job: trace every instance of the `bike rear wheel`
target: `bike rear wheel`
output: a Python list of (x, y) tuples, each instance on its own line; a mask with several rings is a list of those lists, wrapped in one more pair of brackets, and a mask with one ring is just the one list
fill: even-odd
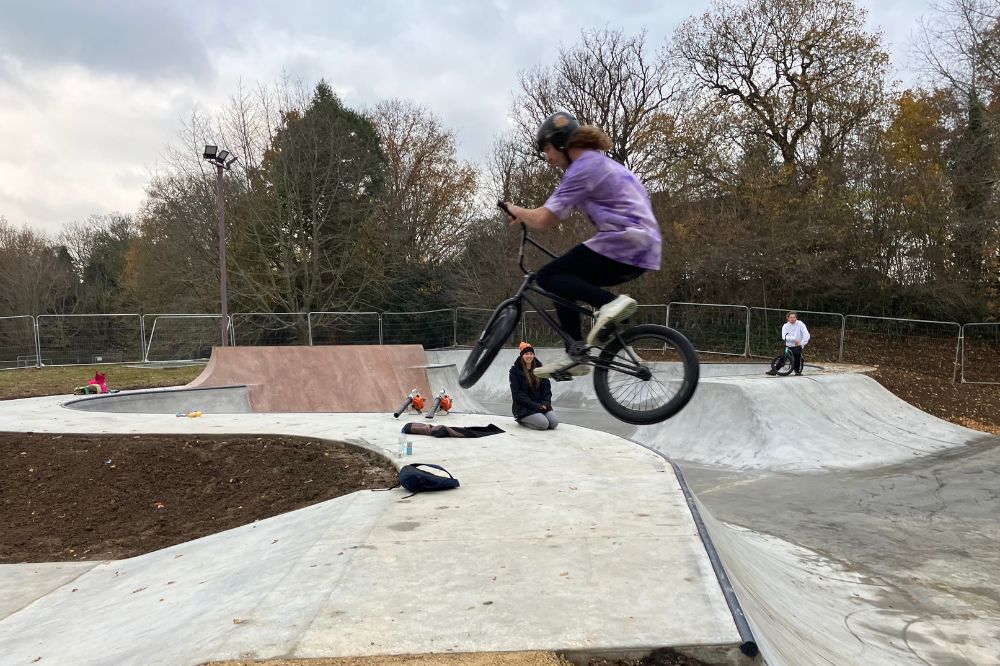
[(648, 324), (631, 327), (611, 340), (602, 351), (594, 375), (595, 392), (599, 401), (611, 415), (627, 423), (645, 425), (661, 422), (677, 414), (688, 402), (694, 394), (700, 374), (697, 354), (690, 342), (679, 332), (665, 326)]
[(506, 340), (511, 336), (521, 317), (520, 300), (511, 299), (503, 303), (495, 310), (481, 335), (468, 356), (459, 376), (459, 383), (462, 388), (470, 388), (479, 380), (493, 361)]
[(773, 372), (780, 376), (787, 376), (794, 370), (794, 358), (791, 354), (786, 352), (775, 357), (772, 361), (771, 368)]

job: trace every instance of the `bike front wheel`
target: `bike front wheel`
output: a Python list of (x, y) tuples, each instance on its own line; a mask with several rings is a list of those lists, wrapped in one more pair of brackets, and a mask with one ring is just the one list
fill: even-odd
[(680, 332), (664, 326), (647, 324), (633, 327), (616, 336), (603, 348), (595, 367), (594, 380), (595, 391), (599, 401), (611, 415), (627, 423), (645, 425), (661, 422), (677, 414), (693, 397), (699, 378), (699, 363), (697, 354), (690, 342)]
[(503, 303), (495, 310), (481, 335), (468, 356), (459, 376), (459, 383), (462, 388), (470, 388), (479, 380), (493, 361), (506, 340), (511, 336), (520, 319), (520, 301), (512, 299)]
[(773, 372), (780, 376), (787, 376), (792, 372), (795, 364), (794, 362), (794, 358), (791, 354), (786, 352), (775, 357), (772, 361), (771, 368)]

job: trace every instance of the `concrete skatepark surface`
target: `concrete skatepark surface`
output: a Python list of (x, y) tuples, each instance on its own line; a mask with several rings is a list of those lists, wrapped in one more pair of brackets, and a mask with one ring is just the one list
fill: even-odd
[[(420, 440), (416, 446), (460, 476), (462, 490), (433, 497), (434, 506), (351, 496), (127, 561), (0, 567), (0, 587), (9, 603), (0, 609), (0, 644), (15, 646), (18, 663), (32, 654), (77, 654), (97, 636), (115, 635), (76, 663), (120, 663), (127, 654), (152, 659), (141, 663), (188, 663), (229, 656), (326, 656), (462, 650), (608, 650), (670, 645), (717, 650), (731, 660), (739, 640), (693, 531), (668, 464), (643, 446), (667, 455), (684, 470), (767, 663), (995, 663), (1000, 650), (1000, 516), (998, 439), (935, 419), (901, 402), (864, 375), (813, 371), (800, 378), (764, 378), (761, 365), (704, 366), (698, 392), (684, 412), (662, 425), (638, 428), (609, 420), (597, 405), (589, 378), (554, 385), (554, 405), (561, 418), (628, 438), (568, 426), (547, 434), (527, 431), (506, 418), (489, 417), (509, 433), (501, 447), (492, 438), (458, 445)], [(58, 410), (59, 397), (0, 403), (3, 429), (87, 432), (298, 432), (354, 440), (389, 453), (399, 424), (391, 415), (210, 413), (197, 421)], [(516, 353), (505, 350), (477, 386), (463, 393), (453, 379), (463, 351), (421, 352), (430, 387), (447, 387), (457, 403), (448, 423), (484, 424), (483, 418), (461, 412), (509, 414), (506, 372)], [(161, 645), (170, 629), (214, 598), (224, 606), (206, 631), (173, 630), (191, 636), (190, 646)], [(185, 580), (168, 612), (132, 590), (160, 580)], [(422, 610), (420, 623), (409, 595), (419, 594), (429, 575), (457, 604)], [(112, 600), (126, 600), (128, 617), (86, 621)], [(53, 644), (51, 627), (64, 625), (73, 617), (72, 642)], [(502, 583), (483, 617), (481, 591), (490, 592), (498, 569)], [(316, 587), (315, 568), (332, 566), (335, 580)], [(333, 600), (358, 599), (357, 608), (340, 608)], [(407, 389), (380, 411), (390, 413)], [(393, 582), (371, 594), (374, 580)], [(542, 478), (556, 483), (538, 490)]]

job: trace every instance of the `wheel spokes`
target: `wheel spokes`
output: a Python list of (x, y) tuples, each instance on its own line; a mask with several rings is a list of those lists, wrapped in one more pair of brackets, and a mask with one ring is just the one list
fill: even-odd
[[(683, 375), (683, 368), (674, 368), (672, 364), (651, 361), (643, 357), (643, 351), (647, 351), (647, 356), (669, 358), (675, 350), (659, 338), (653, 339), (638, 338), (630, 341), (631, 352), (626, 348), (619, 350), (608, 365), (608, 385), (609, 391), (614, 400), (624, 407), (637, 411), (648, 411), (659, 407), (669, 402), (679, 391), (678, 374)], [(647, 368), (651, 371), (651, 376), (645, 380), (624, 369), (636, 367), (631, 357), (632, 353)]]

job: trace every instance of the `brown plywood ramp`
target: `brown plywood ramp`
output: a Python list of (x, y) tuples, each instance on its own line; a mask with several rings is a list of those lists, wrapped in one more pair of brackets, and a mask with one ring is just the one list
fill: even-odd
[(420, 345), (381, 346), (377, 345), (351, 345), (353, 346), (215, 347), (204, 372), (187, 387), (202, 387), (248, 385), (251, 406), (255, 412), (392, 412), (401, 404), (411, 389), (416, 388), (425, 396), (429, 396), (429, 384), (424, 367), (427, 363), (425, 352)]

